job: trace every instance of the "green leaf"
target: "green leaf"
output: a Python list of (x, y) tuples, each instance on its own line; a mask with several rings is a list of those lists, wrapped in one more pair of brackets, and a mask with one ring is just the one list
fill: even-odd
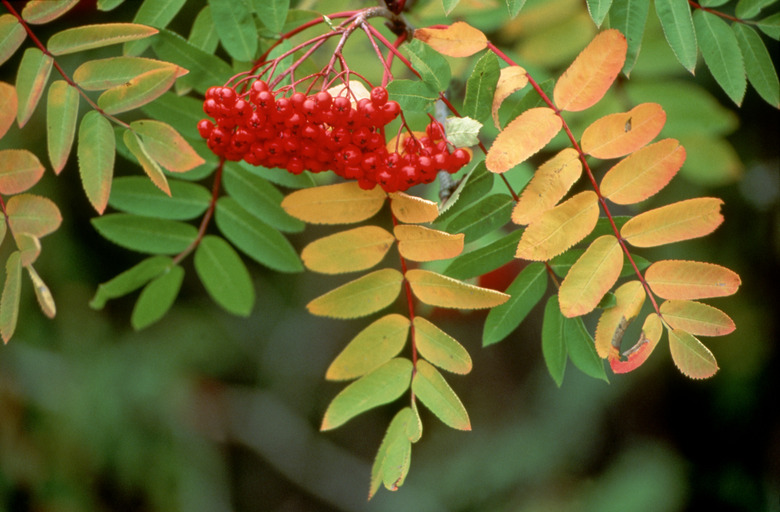
[(215, 28), (224, 48), (230, 56), (240, 61), (249, 61), (253, 60), (257, 51), (258, 34), (253, 16), (249, 6), (246, 1), (226, 0), (208, 0)]
[(290, 0), (253, 0), (254, 9), (257, 13), (260, 20), (269, 30), (275, 34), (280, 34), (284, 27), (290, 5)]
[(483, 198), (492, 190), (495, 176), (495, 174), (487, 170), (484, 159), (476, 164), (472, 170), (463, 178), (458, 186), (443, 206), (437, 219), (434, 224), (440, 226), (444, 225), (456, 214), (460, 212), (464, 208)]
[(587, 7), (590, 15), (597, 27), (601, 27), (604, 19), (609, 11), (612, 4), (612, 0), (587, 0)]
[(219, 37), (215, 28), (210, 6), (206, 5), (201, 10), (196, 17), (191, 28), (188, 42), (194, 46), (208, 53), (215, 53), (219, 43)]
[(430, 46), (414, 38), (410, 43), (403, 46), (404, 53), (407, 55), (415, 70), (419, 72), (424, 83), (428, 85), (433, 91), (446, 91), (451, 78), (451, 72), (449, 64), (444, 57)]
[(489, 244), (457, 257), (451, 263), (442, 273), (456, 279), (468, 279), (486, 274), (513, 260), (517, 245), (522, 234), (522, 230), (515, 230), (510, 233), (494, 241)]
[(465, 234), (465, 243), (473, 242), (485, 235), (507, 224), (510, 220), (513, 201), (508, 194), (491, 194), (452, 217), (445, 227), (447, 231), (454, 234), (461, 233)]
[(10, 254), (6, 262), (6, 276), (0, 301), (0, 334), (5, 344), (8, 343), (14, 332), (17, 324), (21, 292), (21, 258), (18, 250)]
[(613, 0), (612, 6), (609, 12), (609, 19), (610, 27), (620, 30), (626, 37), (628, 46), (625, 63), (622, 70), (625, 75), (629, 76), (638, 56), (644, 34), (646, 22), (650, 4), (649, 0)]
[(468, 117), (457, 117), (453, 116), (447, 118), (444, 124), (447, 141), (456, 147), (467, 147), (477, 145), (479, 142), (478, 136), (479, 132), (482, 127), (481, 123)]
[(359, 414), (375, 407), (394, 401), (409, 389), (413, 367), (411, 361), (401, 358), (395, 358), (357, 380), (346, 387), (335, 397), (326, 410), (321, 427), (322, 431), (337, 428)]
[(45, 197), (29, 194), (19, 194), (13, 196), (7, 201), (5, 211), (10, 229), (14, 234), (25, 233), (40, 238), (57, 230), (61, 224), (62, 218), (60, 211), (54, 202)]
[(157, 29), (143, 25), (128, 23), (105, 23), (107, 24), (87, 25), (63, 30), (51, 36), (46, 45), (49, 52), (56, 56), (74, 53), (91, 49), (98, 48), (149, 37), (157, 33)]
[(134, 57), (121, 56), (102, 59), (90, 60), (80, 65), (73, 73), (73, 79), (82, 89), (92, 91), (103, 90), (127, 84), (132, 79), (144, 73), (162, 69), (177, 69), (178, 76), (186, 75), (186, 70), (178, 67), (173, 64), (153, 59)]
[(445, 14), (449, 15), (451, 11), (455, 8), (460, 1), (461, 0), (442, 0), (442, 3), (444, 8)]
[(226, 191), (236, 202), (252, 214), (261, 219), (272, 227), (284, 232), (302, 232), (306, 224), (290, 215), (281, 207), (281, 202), (284, 196), (280, 191), (266, 180), (233, 163), (226, 163), (224, 167), (223, 183)]
[(588, 376), (608, 382), (602, 359), (598, 355), (595, 348), (595, 343), (593, 339), (587, 331), (581, 317), (576, 318), (568, 318), (564, 320), (564, 334), (566, 349), (573, 364)]
[[(780, 13), (776, 13), (757, 22), (757, 26), (766, 34), (770, 37), (776, 40), (780, 39)], [(0, 59), (0, 63), (3, 61)]]
[(193, 169), (205, 163), (204, 159), (198, 155), (188, 142), (172, 127), (164, 122), (152, 120), (141, 120), (130, 123), (130, 128), (140, 135), (151, 157), (167, 170), (174, 173), (182, 173)]
[(156, 187), (170, 197), (171, 192), (166, 177), (156, 161), (150, 156), (147, 149), (139, 137), (130, 129), (124, 130), (123, 138), (125, 145), (137, 160), (151, 181)]
[(110, 11), (121, 5), (125, 0), (97, 0), (97, 9), (101, 11)]
[(133, 78), (125, 84), (120, 85), (110, 88), (100, 95), (97, 102), (99, 107), (109, 114), (116, 114), (132, 110), (152, 101), (161, 95), (173, 85), (178, 75), (177, 69), (172, 67), (165, 67), (143, 73)]
[(56, 174), (60, 174), (66, 163), (74, 140), (77, 122), (79, 101), (79, 91), (63, 80), (58, 80), (51, 84), (48, 91), (46, 120), (47, 132), (47, 148), (52, 167)]
[(457, 341), (425, 318), (418, 316), (414, 318), (416, 346), (420, 355), (433, 365), (448, 371), (460, 374), (465, 374), (470, 372), (472, 368), (472, 361), (466, 349)]
[(164, 256), (154, 256), (143, 260), (129, 269), (121, 273), (105, 283), (100, 284), (94, 296), (89, 303), (90, 307), (98, 310), (103, 308), (107, 300), (121, 297), (130, 293), (141, 287), (173, 265), (173, 261), (170, 257)]
[(171, 196), (167, 195), (145, 178), (140, 176), (127, 176), (114, 179), (108, 205), (124, 212), (144, 216), (162, 218), (174, 220), (187, 220), (195, 218), (203, 214), (209, 206), (211, 199), (211, 193), (202, 185), (174, 180), (169, 181)]
[(116, 146), (116, 142), (110, 122), (97, 111), (89, 111), (82, 119), (79, 129), (77, 154), (81, 181), (88, 198), (97, 212), (102, 214), (105, 209), (109, 196), (113, 174)]
[(388, 83), (386, 88), (389, 94), (389, 98), (399, 103), (403, 111), (408, 112), (424, 112), (429, 110), (432, 106), (434, 101), (438, 99), (438, 93), (425, 82), (402, 79), (398, 79)]
[(326, 373), (326, 380), (348, 380), (360, 377), (372, 371), (397, 356), (406, 344), (410, 327), (410, 321), (405, 317), (398, 314), (389, 314), (375, 321), (356, 335), (331, 363)]
[(184, 137), (197, 140), (201, 139), (200, 135), (197, 129), (197, 123), (204, 118), (202, 110), (203, 102), (192, 97), (186, 96), (178, 96), (171, 92), (166, 92), (154, 101), (142, 107), (142, 111), (149, 116), (157, 120), (168, 124)]
[(510, 295), (510, 299), (505, 303), (492, 309), (488, 314), (483, 329), (483, 346), (487, 346), (498, 342), (504, 339), (516, 329), (534, 307), (542, 298), (547, 288), (547, 276), (544, 264), (536, 262), (530, 264), (520, 272), (505, 292)]
[[(539, 94), (534, 91), (530, 91), (525, 93), (519, 101), (518, 100), (506, 119), (504, 126), (529, 109), (534, 108), (547, 106)], [(553, 92), (556, 82), (551, 78), (540, 83), (539, 86), (549, 99), (553, 96)]]
[(26, 191), (37, 183), (43, 175), (45, 169), (37, 157), (31, 152), (27, 150), (15, 149), (0, 150), (0, 194), (6, 195), (22, 193)]
[(91, 220), (93, 226), (103, 237), (116, 244), (131, 250), (151, 254), (167, 254), (171, 255), (180, 253), (187, 249), (197, 238), (197, 229), (193, 226), (182, 222), (165, 219), (150, 218), (129, 214), (116, 213), (105, 215)]
[(455, 393), (438, 370), (425, 360), (418, 360), (412, 382), (412, 390), (416, 397), (444, 423), (453, 428), (461, 430), (471, 430), (470, 421), (466, 410), (462, 403)]
[(179, 292), (184, 276), (184, 269), (178, 265), (174, 265), (146, 285), (139, 296), (131, 315), (131, 324), (136, 331), (145, 328), (161, 319), (172, 306)]
[(21, 23), (11, 14), (5, 14), (0, 17), (0, 65), (2, 65), (6, 60), (12, 56), (21, 45), (25, 39), (27, 34)]
[[(144, 0), (133, 20), (134, 23), (148, 25), (160, 29), (165, 28), (173, 19), (183, 6), (186, 0)], [(123, 54), (133, 56), (139, 56), (149, 45), (151, 40), (141, 40), (125, 43), (123, 50)]]
[(305, 171), (299, 175), (295, 175), (289, 172), (285, 169), (274, 168), (270, 169), (254, 166), (242, 160), (237, 164), (250, 173), (261, 177), (276, 185), (287, 188), (296, 189), (309, 188), (317, 185), (309, 171)]
[(239, 249), (257, 262), (280, 272), (299, 272), (303, 270), (299, 257), (290, 243), (281, 233), (250, 213), (242, 207), (233, 199), (229, 197), (223, 197), (218, 200), (216, 208), (216, 224), (225, 237)]
[(655, 9), (666, 39), (676, 58), (689, 72), (693, 73), (696, 65), (698, 45), (690, 9), (688, 3), (674, 0), (655, 0)]
[(366, 316), (381, 310), (393, 303), (400, 293), (403, 276), (398, 270), (389, 268), (374, 271), (338, 287), (314, 299), (307, 304), (307, 308), (311, 314), (344, 319)]
[(525, 4), (526, 0), (506, 0), (507, 7), (509, 12), (510, 18), (515, 18)]
[(566, 367), (567, 355), (567, 350), (564, 335), (564, 322), (566, 319), (560, 312), (557, 295), (553, 295), (548, 299), (543, 316), (542, 335), (542, 351), (548, 370), (559, 388), (562, 384)]
[(180, 36), (167, 30), (161, 30), (156, 38), (153, 48), (158, 57), (166, 61), (172, 62), (188, 70), (190, 73), (180, 79), (182, 83), (190, 86), (198, 92), (203, 93), (211, 86), (225, 83), (234, 73), (231, 67), (224, 61), (215, 55), (204, 51), (189, 43)]
[(16, 81), (16, 88), (18, 99), (17, 121), (20, 128), (24, 126), (30, 118), (42, 95), (52, 68), (53, 58), (44, 54), (37, 48), (28, 48), (24, 53), (18, 69)]
[(372, 466), (369, 494), (369, 500), (373, 497), (379, 488), (380, 484), (384, 484), (386, 488), (393, 491), (398, 489), (403, 483), (409, 470), (411, 453), (411, 441), (408, 436), (408, 432), (412, 425), (418, 421), (418, 417), (410, 407), (404, 407), (395, 415), (386, 432)]
[(194, 255), (194, 266), (199, 277), (212, 299), (229, 312), (238, 315), (246, 317), (250, 314), (255, 301), (255, 294), (250, 274), (237, 252), (222, 238), (212, 235), (208, 235), (203, 238)]
[(738, 0), (735, 10), (735, 15), (738, 19), (743, 20), (753, 18), (759, 14), (763, 8), (773, 4), (777, 0)]
[(780, 84), (774, 64), (768, 51), (762, 39), (755, 29), (747, 25), (735, 22), (732, 27), (743, 55), (748, 80), (765, 101), (775, 108), (780, 108)]
[(704, 60), (712, 75), (724, 91), (737, 105), (741, 105), (746, 89), (746, 77), (743, 59), (736, 37), (729, 27), (727, 23), (717, 16), (700, 9), (693, 14), (694, 25)]
[(31, 0), (24, 8), (21, 14), (24, 20), (31, 24), (44, 24), (54, 20), (66, 13), (77, 4), (80, 0), (61, 0), (54, 2), (47, 0)]
[(474, 119), (483, 123), (490, 116), (493, 99), (500, 74), (500, 69), (498, 59), (495, 53), (491, 52), (486, 52), (477, 62), (472, 72), (467, 81), (463, 108), (461, 114)]

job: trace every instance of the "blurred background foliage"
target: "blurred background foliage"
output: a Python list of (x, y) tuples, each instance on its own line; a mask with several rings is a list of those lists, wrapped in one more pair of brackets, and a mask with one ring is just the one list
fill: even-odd
[[(64, 227), (48, 238), (39, 265), (57, 299), (58, 316), (49, 322), (37, 309), (27, 286), (18, 329), (13, 341), (0, 349), (0, 509), (11, 512), (152, 511), (485, 511), (780, 511), (780, 434), (777, 273), (780, 250), (780, 134), (778, 113), (750, 90), (741, 108), (735, 108), (700, 64), (694, 79), (674, 60), (652, 12), (636, 69), (586, 118), (571, 120), (576, 136), (592, 118), (645, 101), (659, 101), (667, 110), (669, 122), (662, 136), (678, 137), (688, 150), (688, 163), (661, 200), (707, 195), (724, 198), (726, 223), (712, 235), (649, 256), (700, 258), (734, 268), (743, 278), (739, 294), (718, 303), (739, 325), (735, 333), (708, 343), (722, 368), (714, 378), (700, 383), (679, 375), (663, 343), (646, 365), (626, 376), (612, 376), (609, 386), (569, 368), (562, 389), (557, 389), (542, 363), (540, 344), (541, 310), (535, 311), (506, 342), (486, 349), (479, 347), (484, 313), (435, 313), (437, 323), (467, 346), (475, 363), (473, 374), (450, 381), (470, 412), (474, 431), (466, 433), (449, 430), (423, 411), (424, 426), (431, 431), (415, 449), (410, 479), (398, 493), (381, 492), (369, 503), (366, 498), (370, 464), (392, 413), (380, 408), (331, 433), (317, 432), (324, 408), (341, 387), (322, 378), (329, 362), (363, 324), (310, 317), (302, 306), (336, 282), (313, 274), (279, 275), (255, 264), (252, 269), (259, 300), (250, 319), (234, 318), (215, 307), (190, 271), (176, 305), (163, 321), (141, 332), (132, 332), (128, 320), (134, 297), (114, 301), (99, 313), (87, 307), (97, 285), (137, 262), (137, 256), (113, 246), (95, 234), (88, 220), (93, 214), (81, 190), (73, 157), (60, 178), (39, 184), (65, 211)], [(596, 32), (582, 1), (574, 0), (529, 1), (519, 17), (510, 23), (500, 0), (463, 0), (450, 18), (465, 18), (507, 49), (540, 81), (556, 76)], [(75, 23), (131, 20), (137, 2), (128, 2), (110, 13), (97, 13), (88, 7), (39, 30), (42, 37)], [(42, 108), (31, 121), (42, 128), (7, 134), (3, 146), (44, 148)], [(418, 25), (446, 22), (439, 0), (418, 0), (409, 19)], [(303, 1), (292, 4), (327, 13), (370, 4), (343, 0)], [(182, 10), (170, 27), (185, 36), (202, 3), (189, 0), (195, 8)], [(473, 60), (451, 61), (462, 87)], [(372, 67), (370, 52), (356, 52), (350, 61), (353, 68)], [(298, 250), (319, 234), (315, 228), (291, 238)], [(117, 173), (136, 174), (140, 171), (120, 159)], [(13, 60), (0, 71), (2, 81), (12, 81)], [(78, 55), (60, 59), (68, 71), (78, 66)], [(516, 171), (521, 182), (530, 175), (530, 168)], [(501, 117), (507, 120), (513, 107), (507, 101)]]

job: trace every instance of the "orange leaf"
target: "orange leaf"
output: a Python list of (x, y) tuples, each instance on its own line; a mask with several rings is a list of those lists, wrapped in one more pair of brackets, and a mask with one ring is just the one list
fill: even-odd
[(563, 74), (556, 84), (553, 92), (554, 102), (559, 109), (570, 111), (579, 111), (587, 109), (599, 101), (610, 87), (623, 67), (626, 55), (627, 45), (626, 38), (615, 28), (598, 33), (588, 46), (582, 51), (571, 65)]
[(719, 210), (724, 201), (717, 198), (709, 198), (705, 197), (686, 200), (661, 207), (639, 214), (625, 223), (621, 229), (621, 236), (635, 247), (651, 247), (701, 237), (713, 232), (723, 221), (723, 217)]
[(524, 189), (512, 213), (512, 221), (520, 225), (526, 225), (532, 222), (546, 211), (554, 207), (566, 194), (570, 188), (580, 177), (582, 170), (582, 165), (577, 151), (572, 148), (565, 148), (554, 157), (547, 161), (538, 168), (529, 182)]
[(509, 295), (493, 290), (472, 285), (431, 271), (419, 269), (413, 269), (406, 272), (405, 276), (411, 287), (413, 293), (423, 303), (440, 307), (462, 309), (477, 309), (490, 308), (501, 304), (509, 300)]
[(391, 203), (391, 209), (396, 218), (400, 221), (406, 223), (426, 223), (431, 222), (437, 218), (439, 213), (437, 203), (401, 192), (390, 193)]
[(26, 191), (37, 183), (44, 174), (44, 167), (35, 155), (28, 150), (12, 149), (0, 150), (0, 194), (17, 194)]
[(702, 379), (711, 377), (717, 372), (718, 368), (715, 358), (708, 348), (703, 345), (699, 340), (689, 333), (678, 329), (672, 329), (668, 331), (670, 350), (674, 363), (683, 374), (694, 379)]
[(543, 148), (560, 130), (562, 126), (562, 120), (552, 109), (545, 107), (538, 107), (527, 110), (508, 124), (497, 136), (486, 157), (486, 165), (489, 170), (495, 173), (503, 173), (526, 160)]
[(498, 114), (499, 109), (504, 100), (513, 93), (525, 87), (528, 82), (528, 78), (526, 70), (519, 66), (515, 65), (501, 69), (492, 104), (492, 115), (496, 128), (500, 129)]
[(614, 373), (618, 374), (625, 373), (632, 371), (643, 364), (649, 357), (660, 340), (663, 333), (663, 325), (659, 316), (655, 313), (650, 313), (646, 318), (642, 328), (638, 342), (632, 347), (624, 352), (619, 358), (616, 353), (610, 357), (610, 365)]
[(381, 261), (395, 241), (393, 235), (379, 226), (363, 226), (357, 228), (337, 233), (314, 241), (307, 245), (301, 253), (301, 258), (308, 269), (317, 272), (328, 274), (334, 274), (364, 270), (371, 268)]
[(307, 308), (312, 315), (346, 319), (366, 316), (385, 308), (394, 302), (400, 292), (401, 283), (404, 276), (396, 269), (380, 269), (345, 284), (310, 301)]
[(608, 357), (613, 358), (618, 356), (623, 336), (630, 322), (634, 320), (639, 313), (646, 297), (643, 285), (638, 281), (630, 281), (617, 288), (615, 292), (616, 304), (603, 312), (598, 322), (595, 334), (595, 345), (598, 355), (602, 358)]
[(414, 38), (426, 43), (440, 53), (450, 57), (467, 57), (487, 48), (487, 38), (482, 32), (464, 22), (459, 21), (443, 29), (431, 28), (423, 28), (415, 30), (414, 34)]
[(380, 210), (387, 197), (386, 193), (379, 187), (368, 190), (362, 190), (356, 182), (342, 183), (298, 190), (285, 197), (281, 204), (284, 209), (291, 215), (305, 222), (316, 224), (347, 224), (360, 222), (373, 216)]
[(11, 197), (7, 202), (5, 211), (10, 228), (15, 234), (24, 233), (40, 238), (57, 230), (62, 222), (62, 216), (56, 204), (48, 198), (30, 194), (19, 194)]
[(727, 314), (716, 308), (699, 302), (684, 300), (669, 300), (661, 304), (660, 309), (664, 319), (672, 328), (684, 330), (694, 335), (709, 336), (717, 336), (726, 335), (734, 331), (736, 327), (733, 321)]
[(687, 300), (727, 296), (734, 294), (741, 284), (741, 279), (736, 273), (727, 268), (715, 264), (695, 261), (673, 260), (662, 260), (652, 264), (645, 272), (645, 278), (652, 291), (661, 298)]
[(581, 240), (591, 232), (595, 226), (599, 215), (598, 199), (594, 191), (584, 191), (574, 196), (552, 209), (547, 211), (525, 229), (517, 248), (516, 258), (538, 261), (546, 261), (556, 256)]
[(558, 297), (561, 311), (563, 315), (570, 318), (586, 314), (593, 310), (607, 291), (612, 287), (619, 277), (623, 263), (623, 253), (617, 239), (611, 235), (605, 235), (596, 239), (572, 266), (561, 284)]
[(0, 82), (0, 139), (4, 136), (12, 124), (17, 114), (17, 96), (15, 87), (5, 82)]
[(676, 139), (665, 139), (641, 149), (625, 158), (613, 167), (606, 173), (601, 182), (601, 194), (616, 204), (624, 205), (640, 202), (654, 195), (669, 183), (684, 163), (686, 156), (686, 152)]
[(396, 225), (393, 232), (399, 243), (399, 251), (402, 257), (412, 261), (433, 261), (453, 258), (463, 251), (465, 234), (452, 234), (422, 226), (410, 225)]
[(611, 114), (603, 117), (595, 121), (584, 130), (581, 140), (582, 151), (600, 159), (618, 158), (631, 153), (645, 146), (659, 134), (666, 121), (666, 114), (660, 105), (653, 103), (642, 103), (628, 112)]

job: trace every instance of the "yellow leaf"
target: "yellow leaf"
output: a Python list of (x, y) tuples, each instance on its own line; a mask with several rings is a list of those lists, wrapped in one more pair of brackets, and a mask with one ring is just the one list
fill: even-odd
[(718, 368), (715, 358), (708, 348), (703, 345), (699, 340), (689, 333), (678, 329), (668, 329), (670, 350), (674, 363), (683, 374), (694, 379), (702, 379), (711, 377), (717, 372)]
[(374, 267), (381, 261), (395, 241), (394, 236), (383, 228), (376, 226), (364, 226), (327, 236), (312, 242), (305, 247), (301, 253), (301, 257), (306, 267), (310, 270), (326, 274), (334, 274), (364, 270)]
[(431, 222), (438, 217), (438, 206), (435, 202), (424, 199), (401, 192), (396, 192), (390, 194), (392, 212), (399, 221), (406, 223), (426, 223)]
[(465, 234), (452, 234), (422, 226), (410, 225), (397, 225), (394, 229), (395, 236), (399, 243), (399, 251), (401, 256), (409, 260), (421, 262), (426, 261), (433, 261), (452, 258), (458, 255), (463, 251)]
[(415, 331), (416, 345), (420, 355), (434, 365), (445, 370), (460, 374), (468, 374), (472, 368), (472, 361), (466, 349), (453, 338), (425, 318), (418, 316), (413, 321)]
[(33, 235), (26, 233), (21, 233), (17, 232), (13, 234), (16, 245), (20, 253), (22, 266), (28, 266), (33, 264), (39, 256), (41, 251), (41, 244), (39, 238)]
[(584, 191), (574, 196), (552, 209), (548, 210), (526, 228), (517, 247), (516, 258), (537, 261), (546, 261), (560, 254), (589, 234), (595, 226), (598, 219), (599, 211), (597, 194), (591, 191)]
[(612, 354), (609, 359), (612, 370), (615, 374), (627, 373), (637, 368), (647, 360), (654, 349), (657, 345), (663, 333), (663, 324), (659, 316), (655, 313), (650, 313), (646, 318), (641, 331), (639, 339), (636, 344), (618, 356), (617, 351)]
[(309, 302), (307, 308), (311, 314), (344, 319), (366, 316), (387, 307), (394, 302), (400, 292), (403, 275), (396, 269), (382, 269), (370, 273), (332, 290)]
[(414, 34), (414, 38), (426, 43), (440, 53), (450, 57), (467, 57), (487, 48), (487, 38), (482, 32), (464, 22), (458, 21), (443, 29), (433, 28), (423, 28), (415, 30)]
[(596, 120), (584, 130), (581, 140), (581, 144), (583, 152), (597, 158), (603, 159), (618, 158), (629, 154), (645, 146), (659, 134), (666, 121), (666, 114), (660, 105), (653, 103), (642, 103), (628, 112), (611, 114)]
[(603, 196), (615, 203), (623, 205), (636, 203), (644, 200), (654, 195), (669, 183), (681, 167), (686, 157), (686, 152), (676, 139), (665, 139), (641, 149), (625, 158), (609, 170), (602, 179), (600, 187)]
[(477, 309), (490, 308), (501, 304), (509, 300), (509, 295), (493, 290), (472, 285), (431, 271), (419, 269), (408, 270), (405, 276), (415, 296), (422, 302), (429, 305), (448, 308), (465, 309)]
[(619, 354), (622, 339), (630, 322), (634, 320), (639, 313), (646, 296), (643, 285), (638, 281), (629, 281), (616, 289), (615, 294), (616, 304), (603, 312), (598, 322), (595, 334), (595, 344), (598, 355), (602, 358), (615, 357)]
[(723, 200), (705, 197), (686, 200), (661, 207), (639, 214), (625, 223), (621, 229), (621, 236), (635, 247), (651, 247), (701, 237), (713, 232), (724, 220), (720, 210)]
[(698, 302), (686, 300), (668, 300), (661, 304), (660, 310), (665, 322), (675, 329), (681, 329), (694, 335), (709, 336), (717, 336), (726, 335), (734, 331), (736, 327), (732, 319), (724, 312), (714, 307)]
[(379, 187), (368, 190), (362, 190), (356, 182), (342, 183), (298, 190), (285, 197), (281, 204), (284, 209), (291, 215), (305, 222), (316, 224), (347, 224), (360, 222), (373, 216), (380, 210), (387, 197), (386, 193)]
[(626, 55), (627, 45), (626, 39), (617, 29), (610, 29), (597, 34), (591, 42), (578, 56), (556, 83), (553, 93), (554, 103), (560, 110), (571, 111), (579, 111), (587, 109), (599, 101), (610, 87), (623, 67)]
[(49, 318), (53, 318), (56, 314), (56, 305), (52, 295), (48, 287), (31, 265), (26, 266), (34, 288), (36, 298), (43, 313)]
[(562, 120), (552, 109), (545, 107), (538, 107), (529, 109), (510, 122), (499, 134), (490, 148), (486, 157), (486, 166), (492, 173), (503, 173), (526, 160), (543, 148), (560, 130), (562, 126)]
[(571, 187), (580, 177), (582, 170), (582, 165), (577, 151), (572, 148), (566, 148), (540, 166), (524, 189), (512, 213), (512, 219), (516, 224), (523, 225), (530, 224), (543, 213), (552, 208), (564, 197)]
[(0, 82), (0, 139), (4, 136), (12, 124), (17, 115), (17, 109), (18, 103), (16, 89), (14, 86), (4, 82)]
[(561, 313), (565, 316), (570, 318), (586, 314), (593, 310), (607, 291), (612, 287), (619, 277), (623, 263), (623, 253), (617, 239), (611, 235), (605, 235), (596, 239), (572, 266), (561, 284), (558, 295)]
[(695, 261), (675, 260), (662, 260), (652, 264), (645, 272), (645, 278), (653, 293), (664, 299), (692, 300), (706, 298), (728, 296), (734, 294), (741, 284), (741, 279), (736, 273), (727, 268), (715, 264)]
[(499, 109), (504, 100), (513, 93), (525, 87), (528, 82), (528, 78), (526, 70), (519, 66), (515, 65), (501, 69), (492, 104), (492, 115), (496, 128), (500, 129), (498, 114)]

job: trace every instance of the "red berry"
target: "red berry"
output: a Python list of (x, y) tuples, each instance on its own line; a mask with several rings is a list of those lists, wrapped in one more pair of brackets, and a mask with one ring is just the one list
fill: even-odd
[(320, 91), (313, 96), (314, 101), (315, 101), (322, 111), (329, 109), (332, 103), (333, 99), (331, 95), (326, 91)]
[(431, 121), (426, 127), (426, 133), (432, 141), (438, 141), (443, 139), (445, 135), (444, 128), (442, 124), (436, 121)]
[(373, 87), (370, 93), (370, 99), (374, 106), (381, 107), (387, 103), (388, 99), (388, 93), (386, 89), (382, 87)]
[(197, 128), (202, 138), (207, 139), (211, 133), (214, 127), (214, 125), (212, 121), (205, 119), (202, 120), (197, 123)]

